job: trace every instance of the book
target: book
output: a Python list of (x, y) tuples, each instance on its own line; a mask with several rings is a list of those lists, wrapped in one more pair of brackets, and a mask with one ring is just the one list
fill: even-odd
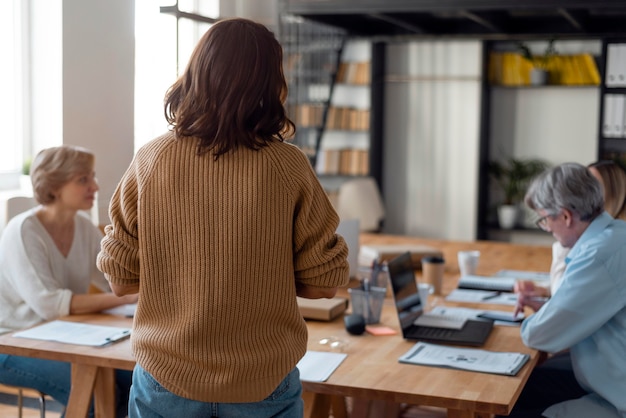
[(309, 299), (297, 297), (297, 301), (300, 312), (305, 319), (310, 319), (326, 321), (331, 321), (343, 313), (348, 308), (348, 299), (341, 297), (314, 299)]
[(531, 357), (527, 354), (512, 352), (497, 352), (480, 349), (468, 348), (463, 348), (418, 342), (407, 352), (398, 358), (400, 363), (440, 367), (486, 373), (515, 376)]

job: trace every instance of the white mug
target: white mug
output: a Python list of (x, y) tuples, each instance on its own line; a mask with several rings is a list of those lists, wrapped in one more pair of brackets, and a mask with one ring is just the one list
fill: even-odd
[(480, 255), (480, 251), (458, 251), (458, 262), (461, 276), (475, 275), (476, 271), (479, 261)]
[(418, 283), (418, 291), (423, 311), (424, 309), (425, 311), (428, 307), (428, 301), (429, 295), (433, 294), (433, 285), (432, 285), (428, 283)]

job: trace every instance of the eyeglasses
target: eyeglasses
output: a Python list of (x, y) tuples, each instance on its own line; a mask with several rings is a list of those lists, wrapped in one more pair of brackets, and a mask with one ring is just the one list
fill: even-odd
[(548, 229), (547, 219), (554, 215), (549, 214), (539, 218), (535, 223), (537, 227), (544, 231), (547, 231)]

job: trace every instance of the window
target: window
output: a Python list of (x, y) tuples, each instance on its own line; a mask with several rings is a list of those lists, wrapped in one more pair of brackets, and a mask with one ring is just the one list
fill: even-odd
[(0, 113), (5, 121), (1, 143), (2, 152), (0, 152), (0, 190), (5, 189), (18, 188), (19, 175), (24, 158), (23, 138), (25, 100), (27, 96), (23, 94), (25, 87), (24, 72), (26, 52), (24, 48), (27, 40), (22, 36), (25, 32), (24, 27), (23, 10), (24, 4), (19, 0), (9, 0), (3, 7), (3, 11), (0, 15), (0, 55), (8, 58), (0, 68), (0, 78), (4, 83), (6, 96), (0, 102)]
[[(0, 55), (7, 58), (0, 67), (0, 76), (4, 83), (5, 93), (0, 103), (0, 113), (4, 118), (3, 134), (0, 140), (0, 190), (15, 190), (19, 188), (19, 176), (23, 163), (37, 150), (59, 144), (63, 134), (62, 129), (63, 109), (59, 101), (62, 94), (61, 82), (49, 82), (62, 79), (62, 9), (59, 2), (35, 2), (37, 7), (29, 5), (33, 2), (20, 0), (6, 0), (0, 15)], [(135, 149), (167, 130), (163, 109), (163, 98), (168, 87), (177, 79), (177, 65), (184, 68), (194, 46), (218, 15), (219, 0), (179, 0), (174, 6), (158, 5), (169, 0), (135, 0)], [(175, 8), (178, 13), (160, 13), (163, 7)], [(46, 64), (43, 77), (34, 70)], [(38, 112), (40, 120), (34, 127), (34, 112)], [(30, 100), (36, 92), (37, 100)], [(37, 135), (37, 129), (46, 133)], [(39, 54), (34, 57), (33, 50)], [(36, 135), (39, 142), (34, 143)]]
[(166, 91), (184, 69), (193, 49), (200, 38), (210, 26), (209, 22), (194, 19), (202, 19), (205, 15), (208, 21), (218, 16), (219, 0), (182, 0), (173, 6), (156, 6), (154, 0), (136, 0), (136, 17), (135, 108), (135, 150), (149, 141), (164, 133), (168, 128), (164, 115), (163, 101)]

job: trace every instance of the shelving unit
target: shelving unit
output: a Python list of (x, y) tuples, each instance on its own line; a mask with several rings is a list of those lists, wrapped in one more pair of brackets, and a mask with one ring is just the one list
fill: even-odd
[(289, 91), (286, 105), (288, 115), (296, 125), (297, 130), (292, 142), (303, 150), (308, 155), (313, 167), (316, 163), (338, 66), (338, 62), (346, 36), (345, 31), (330, 26), (308, 21), (304, 19), (286, 14), (281, 14), (279, 24), (279, 38), (284, 50), (284, 69)]
[(343, 48), (328, 109), (325, 127), (322, 134), (316, 168), (317, 173), (325, 178), (332, 176), (348, 177), (353, 176), (361, 176), (369, 174), (370, 116), (371, 91), (370, 87), (371, 73), (370, 63), (371, 59), (371, 47), (370, 42), (361, 40), (348, 40)]
[[(382, 175), (382, 99), (383, 89), (382, 76), (384, 69), (384, 45), (365, 39), (349, 38), (345, 31), (286, 14), (281, 14), (279, 35), (284, 51), (284, 68), (289, 90), (287, 105), (288, 116), (296, 123), (297, 132), (292, 141), (306, 153), (319, 176), (321, 183), (331, 195), (346, 181), (354, 177), (370, 175), (376, 179), (380, 187)], [(373, 62), (374, 55), (379, 61), (378, 65)]]
[(603, 77), (600, 89), (600, 115), (598, 127), (598, 154), (600, 159), (614, 159), (626, 164), (626, 38), (610, 38), (603, 41), (602, 49), (603, 53)]
[[(600, 39), (568, 40), (555, 41), (558, 63), (552, 67), (551, 82), (559, 84), (529, 85), (528, 71), (531, 65), (518, 55), (516, 40), (484, 42), (484, 64), (482, 116), (481, 149), (481, 171), (479, 179), (478, 238), (519, 242), (528, 242), (534, 236), (538, 244), (545, 241), (545, 234), (534, 226), (534, 213), (522, 209), (516, 228), (508, 230), (499, 228), (496, 215), (496, 208), (499, 201), (499, 190), (495, 189), (487, 171), (488, 162), (495, 160), (503, 160), (508, 157), (523, 158), (540, 158), (553, 165), (568, 161), (575, 161), (585, 164), (598, 159), (598, 142), (593, 140), (597, 124), (602, 43)], [(493, 53), (501, 55), (508, 54), (510, 68), (499, 68), (500, 77), (494, 75)], [(543, 51), (548, 40), (524, 40), (536, 52)], [(503, 80), (502, 74), (506, 74), (506, 83), (493, 84)], [(519, 70), (519, 74), (512, 74)]]
[[(351, 36), (368, 37), (372, 42), (372, 65), (370, 137), (370, 174), (376, 178), (383, 191), (383, 175), (404, 168), (400, 165), (382, 168), (383, 147), (391, 154), (405, 148), (404, 141), (413, 141), (402, 129), (397, 130), (403, 137), (384, 138), (383, 124), (385, 115), (386, 86), (393, 87), (392, 80), (385, 80), (386, 57), (388, 46), (398, 43), (447, 38), (480, 39), (485, 47), (480, 97), (478, 178), (474, 188), (463, 189), (462, 204), (473, 205), (472, 223), (476, 226), (474, 239), (501, 239), (509, 233), (499, 230), (492, 210), (494, 198), (487, 172), (488, 163), (498, 150), (518, 157), (545, 156), (553, 163), (568, 161), (590, 162), (599, 158), (626, 158), (626, 143), (623, 139), (603, 136), (601, 122), (604, 116), (604, 105), (601, 99), (607, 94), (626, 94), (626, 90), (601, 84), (597, 86), (493, 86), (487, 81), (488, 53), (494, 45), (519, 40), (534, 42), (555, 38), (559, 43), (572, 40), (592, 41), (600, 45), (594, 55), (603, 81), (607, 42), (626, 43), (626, 3), (589, 0), (558, 0), (523, 2), (516, 0), (456, 0), (437, 2), (422, 0), (349, 1), (281, 0), (281, 13), (289, 13), (309, 20), (342, 28)], [(410, 179), (399, 185), (389, 186), (394, 205), (399, 207), (397, 215), (415, 210), (412, 206), (420, 192), (415, 182)], [(524, 138), (502, 150), (496, 138)], [(448, 225), (453, 221), (448, 214), (440, 211), (439, 224)], [(536, 231), (521, 227), (513, 232), (532, 236)], [(382, 145), (384, 141), (403, 141), (403, 145)], [(455, 150), (451, 150), (451, 160), (462, 158)], [(329, 181), (338, 182), (336, 176), (320, 175)], [(437, 233), (450, 234), (443, 226)], [(401, 221), (397, 227), (404, 227), (410, 223)], [(416, 118), (433, 116), (419, 113)], [(582, 144), (575, 142), (580, 138), (585, 138)], [(433, 83), (442, 80), (435, 75)]]

